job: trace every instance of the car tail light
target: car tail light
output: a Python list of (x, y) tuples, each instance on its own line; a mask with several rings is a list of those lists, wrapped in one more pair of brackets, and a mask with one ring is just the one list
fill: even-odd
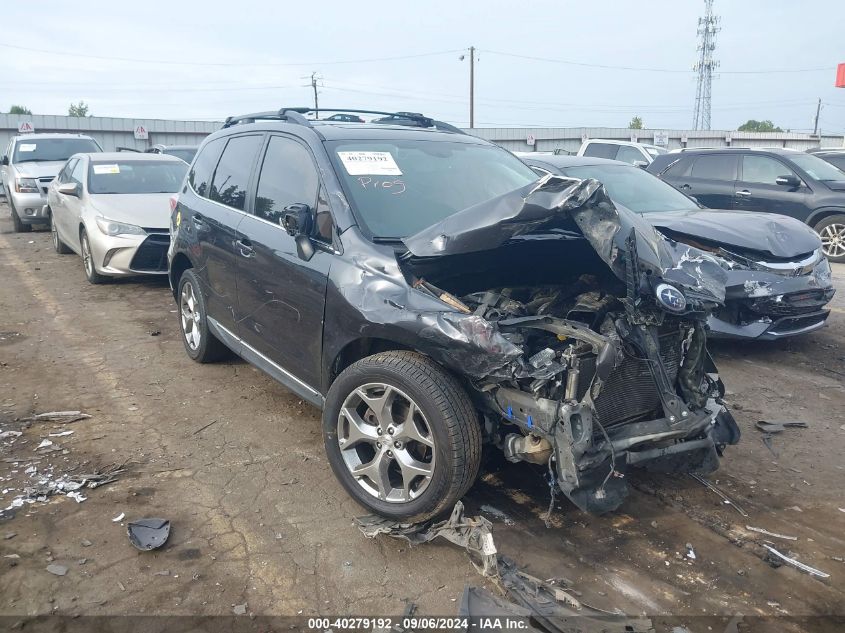
[(174, 212), (178, 203), (178, 194), (175, 194), (169, 198), (171, 212)]

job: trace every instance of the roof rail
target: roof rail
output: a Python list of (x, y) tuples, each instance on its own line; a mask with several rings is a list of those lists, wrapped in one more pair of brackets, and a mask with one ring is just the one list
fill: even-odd
[(117, 146), (116, 149), (117, 152), (125, 152), (142, 153), (142, 151), (134, 148), (124, 147), (126, 146)]
[(304, 125), (311, 126), (314, 120), (306, 118), (305, 114), (314, 113), (318, 115), (322, 112), (381, 115), (385, 120), (373, 121), (379, 123), (405, 125), (428, 128), (464, 134), (463, 130), (444, 122), (435, 120), (422, 114), (406, 112), (391, 112), (361, 109), (339, 108), (284, 107), (276, 111), (271, 111), (227, 117), (222, 128), (227, 128), (240, 123), (252, 123), (258, 120), (277, 120)]

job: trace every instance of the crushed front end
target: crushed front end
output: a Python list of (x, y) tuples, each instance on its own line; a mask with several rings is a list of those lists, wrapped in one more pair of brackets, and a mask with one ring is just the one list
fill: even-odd
[[(615, 208), (598, 183), (547, 177), (530, 191), (452, 216), (445, 222), (404, 241), (409, 249), (404, 265), (414, 279), (415, 287), (452, 305), (456, 310), (445, 318), (461, 336), (461, 344), (432, 352), (465, 376), (483, 415), (486, 439), (500, 447), (508, 459), (546, 465), (560, 490), (583, 510), (600, 513), (616, 509), (627, 495), (627, 473), (632, 466), (664, 472), (712, 472), (725, 446), (739, 441), (739, 430), (722, 401), (724, 391), (706, 347), (708, 316), (724, 302), (725, 270), (708, 253), (665, 239), (637, 216)], [(488, 357), (485, 372), (471, 371), (473, 346)]]

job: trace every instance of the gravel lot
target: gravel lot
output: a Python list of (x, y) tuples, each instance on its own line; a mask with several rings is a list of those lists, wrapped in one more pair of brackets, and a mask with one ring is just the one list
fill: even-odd
[[(79, 257), (54, 254), (48, 231), (12, 234), (7, 207), (0, 207), (0, 428), (24, 431), (14, 442), (0, 441), (0, 508), (6, 507), (30, 478), (23, 470), (34, 458), (40, 471), (52, 464), (56, 474), (126, 462), (127, 472), (115, 483), (85, 492), (84, 503), (60, 496), (19, 509), (16, 516), (0, 523), (0, 615), (21, 617), (45, 614), (232, 614), (234, 605), (248, 604), (247, 612), (263, 615), (401, 614), (408, 599), (418, 604), (420, 614), (453, 615), (465, 584), (483, 584), (462, 551), (440, 542), (417, 547), (384, 537), (368, 541), (352, 523), (363, 512), (335, 482), (323, 453), (318, 412), (242, 361), (200, 366), (191, 362), (183, 351), (172, 297), (164, 280), (125, 280), (95, 287), (85, 281)], [(728, 450), (720, 471), (709, 478), (751, 515), (746, 518), (689, 477), (636, 476), (632, 495), (618, 512), (604, 517), (589, 516), (559, 498), (551, 529), (540, 518), (549, 504), (549, 491), (536, 471), (526, 465), (492, 465), (465, 499), (469, 514), (488, 513), (499, 550), (537, 576), (569, 578), (585, 602), (600, 608), (656, 616), (675, 615), (693, 631), (722, 630), (730, 615), (798, 616), (845, 615), (845, 299), (845, 265), (833, 268), (838, 290), (828, 328), (795, 340), (753, 344), (718, 344), (713, 346), (744, 439)], [(124, 526), (111, 520), (122, 513), (129, 519), (150, 516), (170, 518), (174, 527), (166, 547), (142, 554), (129, 545)], [(745, 529), (749, 525), (798, 538), (794, 541), (770, 538), (774, 546), (831, 575), (825, 580), (764, 562), (766, 536)], [(40, 412), (81, 408), (93, 417), (64, 427), (37, 422), (27, 429), (15, 419)], [(774, 455), (763, 443), (754, 421), (806, 420), (808, 429), (791, 429), (773, 438)], [(49, 438), (64, 449), (42, 455), (34, 448), (53, 431), (74, 430), (74, 434)], [(811, 630), (810, 624), (778, 619), (783, 630)], [(63, 577), (45, 571), (52, 562), (69, 568)], [(685, 556), (690, 543), (696, 559)]]

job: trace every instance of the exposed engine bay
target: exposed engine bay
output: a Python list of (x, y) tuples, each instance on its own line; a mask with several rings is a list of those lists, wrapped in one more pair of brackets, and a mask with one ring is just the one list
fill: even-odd
[[(622, 223), (602, 189), (593, 188), (568, 217), (558, 214), (554, 227), (534, 224), (529, 234), (515, 235), (513, 222), (508, 223), (506, 237), (497, 242), (489, 227), (472, 226), (464, 235), (454, 227), (434, 227), (426, 235), (405, 240), (412, 251), (405, 264), (413, 279), (413, 287), (450, 305), (456, 312), (441, 319), (439, 326), (445, 332), (444, 321), (458, 332), (450, 337), (485, 349), (495, 361), (484, 367), (458, 347), (445, 351), (453, 366), (466, 374), (483, 417), (486, 439), (502, 449), (507, 459), (547, 465), (555, 485), (583, 510), (603, 513), (619, 507), (627, 493), (626, 473), (633, 465), (664, 472), (713, 472), (724, 447), (739, 441), (739, 429), (721, 400), (724, 390), (706, 347), (707, 316), (724, 300), (724, 273), (716, 261), (694, 248)], [(472, 232), (483, 239), (486, 248), (468, 246)], [(439, 249), (443, 254), (435, 259), (425, 248)], [(562, 191), (566, 182), (546, 183)]]

